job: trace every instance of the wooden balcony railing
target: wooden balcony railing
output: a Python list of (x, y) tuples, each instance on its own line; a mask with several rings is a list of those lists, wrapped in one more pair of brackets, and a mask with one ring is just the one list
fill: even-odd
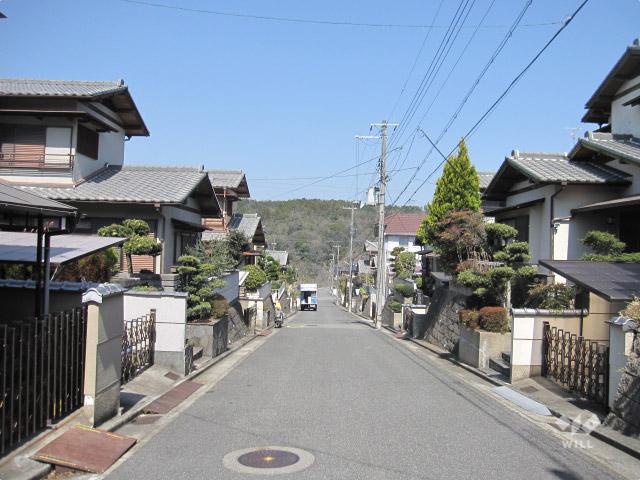
[(14, 168), (37, 169), (71, 170), (73, 166), (75, 155), (69, 154), (32, 154), (4, 153), (0, 152), (0, 168)]

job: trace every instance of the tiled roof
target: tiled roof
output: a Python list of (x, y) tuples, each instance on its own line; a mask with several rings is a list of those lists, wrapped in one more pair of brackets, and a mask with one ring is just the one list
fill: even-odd
[(123, 80), (113, 81), (92, 81), (58, 80), (20, 79), (10, 78), (0, 78), (0, 96), (44, 96), (48, 97), (52, 96), (69, 97), (91, 97), (119, 92), (127, 89)]
[(272, 257), (282, 266), (284, 266), (288, 264), (288, 255), (289, 255), (287, 251), (267, 250), (266, 249), (266, 254)]
[(240, 171), (226, 170), (208, 170), (208, 174), (210, 179), (213, 186), (223, 188), (223, 187), (232, 188), (237, 188), (241, 183), (245, 176), (244, 172)]
[(618, 159), (640, 164), (640, 139), (629, 135), (616, 135), (609, 133), (588, 132), (584, 138), (580, 138), (574, 148), (569, 155), (573, 157), (578, 152), (581, 147)]
[(610, 183), (617, 184), (629, 182), (629, 175), (616, 169), (593, 162), (571, 161), (565, 154), (555, 153), (523, 152), (514, 151), (512, 155), (506, 159), (509, 164), (534, 182), (551, 183), (561, 182), (589, 184), (599, 184)]
[(58, 202), (24, 190), (0, 183), (0, 210), (20, 211), (38, 214), (62, 216), (75, 214), (76, 208)]
[(378, 247), (377, 243), (369, 240), (365, 240), (364, 249), (364, 251), (369, 252), (377, 252), (378, 248)]
[(408, 214), (406, 213), (396, 213), (385, 218), (385, 235), (404, 235), (415, 236), (416, 233), (422, 221), (427, 216), (423, 213)]
[(590, 99), (588, 100), (586, 105), (587, 111), (582, 120), (584, 122), (604, 124), (610, 121), (612, 101), (615, 96), (628, 80), (637, 76), (640, 72), (640, 40), (636, 39), (632, 45), (628, 46), (622, 56), (607, 75)]
[(495, 172), (478, 172), (479, 182), (479, 186), (481, 190), (486, 189), (495, 175)]
[(235, 213), (231, 218), (228, 225), (230, 230), (234, 231), (238, 231), (244, 234), (247, 239), (252, 239), (255, 235), (259, 225), (260, 225), (261, 219), (257, 214), (249, 214), (247, 213), (243, 214)]
[(67, 201), (92, 201), (146, 203), (182, 203), (207, 175), (201, 169), (190, 167), (161, 167), (127, 166), (122, 168), (116, 167), (106, 168), (84, 182), (71, 188), (21, 187), (31, 192), (51, 199)]

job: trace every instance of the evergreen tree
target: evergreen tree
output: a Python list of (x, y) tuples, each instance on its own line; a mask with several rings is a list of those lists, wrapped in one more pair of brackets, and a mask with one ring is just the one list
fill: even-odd
[(457, 155), (452, 155), (445, 164), (442, 176), (437, 180), (435, 193), (432, 200), (426, 207), (428, 213), (417, 233), (417, 239), (423, 244), (430, 244), (434, 239), (432, 233), (438, 223), (445, 219), (449, 212), (467, 210), (476, 212), (480, 210), (479, 178), (476, 170), (470, 160), (465, 142), (461, 140), (458, 150)]

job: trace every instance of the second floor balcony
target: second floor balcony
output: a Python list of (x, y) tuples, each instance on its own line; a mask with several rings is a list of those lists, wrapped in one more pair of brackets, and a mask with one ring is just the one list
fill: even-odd
[(30, 169), (45, 170), (68, 171), (72, 171), (75, 157), (76, 156), (69, 153), (28, 153), (0, 152), (0, 169)]

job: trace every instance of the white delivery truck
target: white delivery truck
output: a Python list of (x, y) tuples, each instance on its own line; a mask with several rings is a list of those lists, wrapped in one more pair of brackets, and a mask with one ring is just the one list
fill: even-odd
[(317, 284), (300, 284), (300, 310), (317, 310)]

